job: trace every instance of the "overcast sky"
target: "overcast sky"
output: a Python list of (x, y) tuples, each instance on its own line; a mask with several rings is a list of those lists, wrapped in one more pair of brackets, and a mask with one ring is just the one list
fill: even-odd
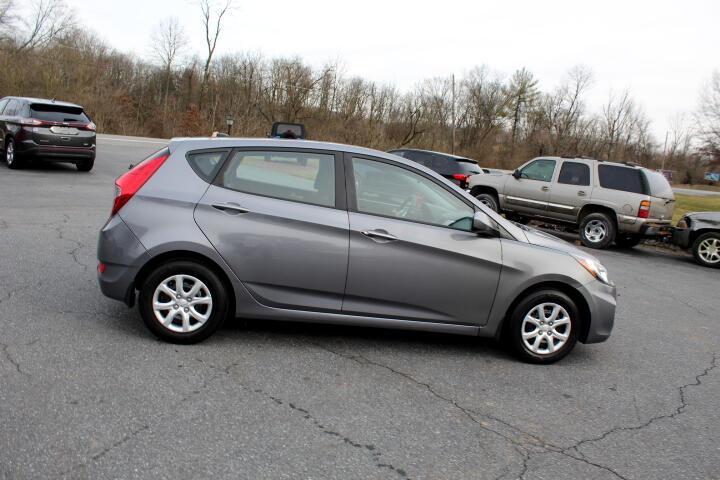
[[(596, 78), (588, 98), (589, 108), (599, 112), (610, 91), (628, 89), (647, 114), (658, 142), (663, 140), (670, 117), (695, 110), (699, 89), (715, 69), (720, 69), (720, 0), (632, 1), (556, 1), (364, 0), (360, 1), (318, 0), (288, 1), (235, 0), (236, 8), (227, 21), (217, 52), (257, 51), (268, 57), (297, 55), (318, 68), (331, 59), (341, 58), (347, 74), (395, 84), (404, 91), (410, 89), (421, 79), (454, 74), (460, 77), (474, 66), (485, 64), (507, 77), (523, 66), (534, 72), (545, 92), (558, 84), (569, 67), (579, 64), (590, 66)], [(69, 0), (82, 22), (92, 27), (99, 36), (118, 49), (148, 56), (152, 31), (163, 17), (177, 16), (192, 40), (192, 49), (200, 53), (204, 49), (198, 3), (188, 0)]]

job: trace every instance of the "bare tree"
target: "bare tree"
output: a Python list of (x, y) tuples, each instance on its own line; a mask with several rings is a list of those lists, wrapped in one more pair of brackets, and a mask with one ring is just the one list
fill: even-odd
[(154, 49), (153, 55), (163, 69), (165, 74), (165, 81), (163, 99), (163, 118), (167, 118), (167, 111), (168, 97), (172, 76), (173, 69), (176, 62), (189, 42), (184, 30), (177, 17), (170, 17), (161, 21), (154, 32), (152, 38)]
[(507, 101), (511, 116), (510, 121), (510, 160), (514, 161), (516, 142), (517, 144), (517, 134), (529, 107), (537, 100), (539, 93), (537, 89), (538, 80), (536, 80), (531, 72), (524, 68), (515, 72), (506, 90)]
[(14, 23), (15, 19), (15, 10), (16, 4), (15, 0), (0, 0), (0, 34), (4, 37), (9, 33), (8, 31)]
[(73, 10), (62, 0), (33, 0), (30, 4), (30, 12), (22, 17), (20, 21), (21, 26), (18, 30), (16, 38), (16, 47), (18, 51), (46, 47), (53, 41), (72, 29), (75, 25), (75, 16)]
[(710, 80), (702, 89), (700, 97), (700, 104), (696, 116), (699, 136), (702, 143), (701, 149), (712, 165), (720, 166), (720, 71), (715, 71)]
[(200, 94), (199, 104), (201, 109), (204, 96), (207, 91), (208, 81), (210, 73), (210, 69), (212, 61), (222, 29), (223, 19), (232, 7), (232, 0), (225, 0), (225, 2), (216, 6), (212, 0), (200, 0), (199, 2), (202, 14), (202, 22), (204, 31), (207, 50), (207, 54), (203, 69), (203, 73)]

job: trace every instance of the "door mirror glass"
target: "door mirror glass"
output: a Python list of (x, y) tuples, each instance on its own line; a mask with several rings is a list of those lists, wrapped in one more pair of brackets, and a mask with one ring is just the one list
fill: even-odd
[(479, 234), (484, 234), (486, 235), (495, 234), (496, 230), (493, 225), (495, 224), (490, 217), (485, 213), (481, 211), (477, 211), (473, 217), (472, 227), (473, 231)]

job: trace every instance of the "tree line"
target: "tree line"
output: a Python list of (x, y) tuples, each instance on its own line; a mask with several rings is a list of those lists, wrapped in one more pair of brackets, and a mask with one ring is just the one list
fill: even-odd
[(632, 162), (653, 168), (676, 169), (676, 181), (700, 181), (704, 171), (720, 166), (720, 73), (716, 72), (701, 93), (698, 110), (692, 115), (674, 118), (666, 139), (652, 138), (647, 117), (628, 91), (612, 92), (599, 113), (590, 110), (585, 99), (593, 82), (592, 70), (581, 65), (569, 69), (559, 87), (542, 92), (537, 77), (523, 67), (506, 78), (485, 65), (472, 68), (463, 78), (431, 78), (420, 81), (411, 91), (345, 74), (341, 61), (330, 62), (318, 69), (298, 58), (266, 58), (260, 54), (242, 52), (219, 56), (215, 53), (224, 29), (236, 13), (230, 1), (198, 0), (198, 22), (202, 25), (204, 52), (191, 53), (187, 35), (178, 18), (162, 19), (148, 41), (152, 54), (147, 58), (117, 51), (80, 24), (62, 0), (31, 0), (20, 5), (14, 0), (0, 0), (0, 94), (63, 99), (84, 105), (101, 132), (156, 137), (207, 135), (213, 131), (224, 130), (226, 115), (234, 117), (233, 135), (266, 136), (273, 121), (303, 122), (314, 139), (361, 145), (384, 150), (401, 147), (422, 148), (455, 153), (475, 159), (484, 166), (510, 169), (537, 155), (573, 155)]

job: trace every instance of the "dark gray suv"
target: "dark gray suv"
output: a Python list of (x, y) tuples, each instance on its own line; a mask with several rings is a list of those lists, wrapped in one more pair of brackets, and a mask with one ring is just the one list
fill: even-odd
[(116, 198), (110, 219), (100, 232), (98, 276), (103, 294), (133, 306), (137, 294), (140, 314), (152, 333), (170, 342), (193, 343), (209, 337), (229, 316), (422, 330), (507, 339), (521, 359), (547, 364), (566, 355), (577, 342), (601, 342), (610, 336), (615, 312), (615, 289), (602, 265), (592, 256), (552, 236), (511, 223), (433, 171), (395, 155), (353, 146), (296, 140), (214, 138), (175, 140), (116, 180)]

